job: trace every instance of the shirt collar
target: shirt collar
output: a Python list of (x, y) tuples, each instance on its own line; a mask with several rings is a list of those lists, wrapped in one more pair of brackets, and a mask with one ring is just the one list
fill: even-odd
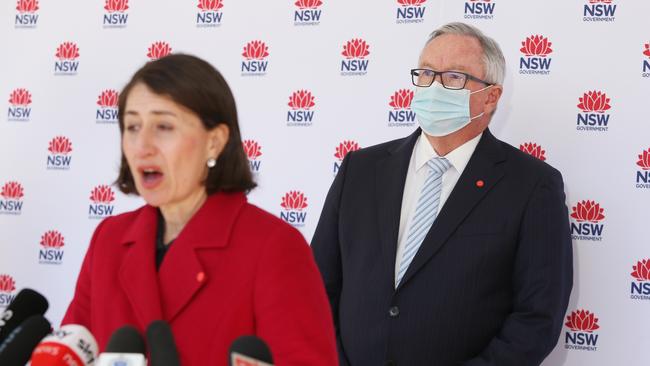
[[(466, 142), (449, 153), (444, 157), (451, 163), (452, 167), (460, 174), (463, 172), (478, 144), (482, 135), (482, 133)], [(415, 152), (415, 163), (416, 171), (423, 167), (431, 159), (439, 156), (435, 151), (422, 131), (416, 143)]]

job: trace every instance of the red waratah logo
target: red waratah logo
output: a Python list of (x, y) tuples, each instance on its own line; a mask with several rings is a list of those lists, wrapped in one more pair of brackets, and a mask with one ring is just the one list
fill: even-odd
[(148, 57), (152, 60), (156, 60), (160, 58), (164, 57), (170, 54), (172, 50), (168, 42), (158, 41), (160, 42), (155, 42), (150, 45), (148, 49), (147, 57)]
[(298, 90), (293, 93), (289, 98), (288, 106), (290, 106), (292, 110), (302, 109), (303, 110), (309, 110), (310, 108), (315, 106), (315, 97), (309, 91), (303, 90)]
[(540, 145), (530, 142), (532, 143), (525, 143), (520, 145), (520, 150), (541, 160), (546, 161), (545, 152)]
[(411, 102), (415, 93), (411, 90), (405, 89), (400, 89), (394, 93), (391, 97), (391, 101), (390, 101), (389, 105), (395, 109), (410, 109)]
[(633, 265), (633, 272), (630, 274), (638, 281), (650, 281), (650, 259), (645, 259), (641, 261), (638, 261), (636, 265)]
[(69, 154), (72, 150), (72, 144), (68, 138), (63, 136), (55, 136), (49, 143), (48, 151), (49, 151), (53, 154), (58, 154), (65, 155)]
[(44, 233), (41, 238), (40, 245), (46, 248), (51, 248), (58, 249), (64, 246), (64, 238), (61, 233), (55, 230), (51, 230)]
[(645, 46), (645, 50), (643, 52), (644, 55), (649, 57), (650, 59), (650, 43), (646, 43)]
[(343, 50), (342, 54), (346, 59), (350, 59), (354, 58), (363, 59), (369, 55), (369, 46), (365, 40), (359, 39), (352, 39), (343, 46)]
[(357, 142), (353, 141), (343, 141), (336, 147), (336, 151), (334, 155), (339, 161), (342, 161), (346, 155), (350, 152), (356, 151), (360, 149), (360, 148)]
[(107, 185), (100, 185), (96, 187), (91, 191), (90, 201), (91, 199), (96, 205), (101, 203), (108, 204), (115, 200), (113, 190)]
[(642, 153), (638, 155), (639, 160), (636, 164), (642, 168), (642, 170), (650, 170), (650, 147), (648, 150), (644, 150)]
[(99, 96), (96, 104), (103, 108), (116, 108), (118, 105), (118, 99), (119, 95), (116, 90), (104, 90)]
[(583, 94), (584, 95), (578, 99), (580, 103), (576, 106), (584, 112), (592, 112), (603, 113), (611, 108), (609, 103), (611, 98), (607, 98), (606, 94), (600, 91), (590, 91)]
[(14, 279), (9, 275), (4, 274), (0, 275), (0, 292), (4, 292), (8, 293), (9, 292), (13, 292), (16, 288)]
[(551, 48), (552, 43), (547, 40), (549, 39), (540, 35), (533, 35), (526, 38), (527, 39), (521, 43), (523, 47), (519, 50), (526, 56), (535, 56), (544, 57), (549, 54), (553, 51)]
[(247, 43), (243, 50), (242, 56), (243, 56), (248, 60), (262, 60), (269, 56), (268, 47), (265, 43), (259, 40), (254, 40)]
[(21, 184), (15, 181), (10, 181), (3, 186), (0, 194), (4, 199), (19, 200), (24, 196), (23, 188)]
[(105, 3), (104, 9), (108, 11), (109, 13), (116, 12), (123, 12), (129, 9), (128, 2), (128, 0), (106, 0)]
[(262, 155), (261, 148), (261, 147), (257, 141), (251, 140), (244, 140), (243, 143), (244, 149), (247, 156), (249, 160), (255, 160), (260, 156)]
[(12, 91), (10, 95), (9, 103), (14, 106), (26, 106), (32, 103), (30, 92), (26, 89), (22, 88), (19, 88)]
[(318, 0), (299, 0), (295, 2), (295, 5), (301, 9), (301, 10), (306, 9), (316, 9), (322, 5), (322, 1)]
[(286, 210), (293, 210), (300, 211), (307, 207), (307, 197), (302, 192), (298, 191), (288, 191), (282, 199), (281, 207), (282, 207)]
[(398, 0), (397, 2), (402, 6), (419, 6), (426, 2), (426, 0)]
[(65, 42), (60, 44), (56, 52), (56, 57), (61, 60), (74, 60), (79, 57), (79, 49), (74, 42)]
[(599, 203), (594, 202), (596, 201), (583, 200), (576, 205), (572, 209), (571, 217), (575, 219), (579, 222), (588, 221), (588, 222), (597, 223), (604, 219), (605, 217), (603, 213), (605, 208), (601, 208)]
[(220, 10), (223, 6), (223, 1), (221, 0), (200, 0), (198, 4), (198, 8), (205, 12), (206, 11), (216, 11)]
[(597, 325), (599, 319), (595, 317), (595, 314), (590, 312), (586, 310), (576, 310), (571, 313), (571, 315), (567, 316), (567, 322), (564, 324), (573, 331), (579, 331), (586, 332), (590, 333), (600, 328), (598, 324)]
[(31, 13), (35, 12), (39, 9), (38, 4), (38, 0), (18, 0), (17, 3), (16, 10), (21, 13), (27, 13), (27, 12)]

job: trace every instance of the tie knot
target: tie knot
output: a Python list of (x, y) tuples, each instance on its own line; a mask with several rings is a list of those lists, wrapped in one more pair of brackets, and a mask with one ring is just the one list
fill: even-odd
[(437, 158), (433, 158), (427, 162), (428, 167), (432, 169), (432, 173), (435, 174), (441, 175), (448, 170), (451, 166), (451, 164), (446, 158), (442, 157), (435, 157)]

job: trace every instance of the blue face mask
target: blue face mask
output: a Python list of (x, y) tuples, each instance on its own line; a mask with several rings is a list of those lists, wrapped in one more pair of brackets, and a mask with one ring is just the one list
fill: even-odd
[(472, 92), (467, 89), (452, 90), (444, 88), (440, 82), (436, 81), (429, 87), (420, 87), (416, 89), (411, 104), (411, 108), (415, 113), (419, 123), (424, 132), (432, 136), (446, 136), (461, 129), (467, 125), (473, 120), (482, 116), (483, 112), (476, 116), (470, 118), (470, 95), (485, 90), (491, 86)]

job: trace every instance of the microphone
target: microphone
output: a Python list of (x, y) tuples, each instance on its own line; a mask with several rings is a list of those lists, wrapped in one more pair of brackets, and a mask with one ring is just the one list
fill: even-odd
[(98, 354), (98, 346), (96, 341), (92, 334), (84, 326), (72, 324), (62, 326), (62, 327), (43, 339), (33, 351), (31, 359), (31, 366), (89, 366), (94, 364)]
[(171, 329), (165, 321), (159, 320), (150, 323), (147, 329), (146, 334), (150, 352), (150, 366), (180, 366), (179, 358), (176, 346)]
[(146, 361), (144, 355), (146, 353), (144, 341), (138, 330), (131, 325), (125, 325), (114, 332), (111, 336), (104, 352), (99, 355), (97, 366), (114, 366), (118, 365), (131, 366), (146, 366)]
[(229, 352), (230, 353), (229, 366), (272, 366), (273, 360), (270, 350), (264, 341), (255, 336), (241, 336), (234, 341), (231, 346)]
[(33, 290), (25, 288), (20, 291), (0, 316), (0, 342), (19, 325), (32, 315), (44, 315), (44, 314), (48, 308), (48, 301), (39, 293)]
[(28, 318), (11, 332), (0, 345), (0, 365), (5, 366), (23, 366), (28, 362), (33, 350), (37, 345), (51, 330), (51, 324), (41, 315), (34, 315)]

